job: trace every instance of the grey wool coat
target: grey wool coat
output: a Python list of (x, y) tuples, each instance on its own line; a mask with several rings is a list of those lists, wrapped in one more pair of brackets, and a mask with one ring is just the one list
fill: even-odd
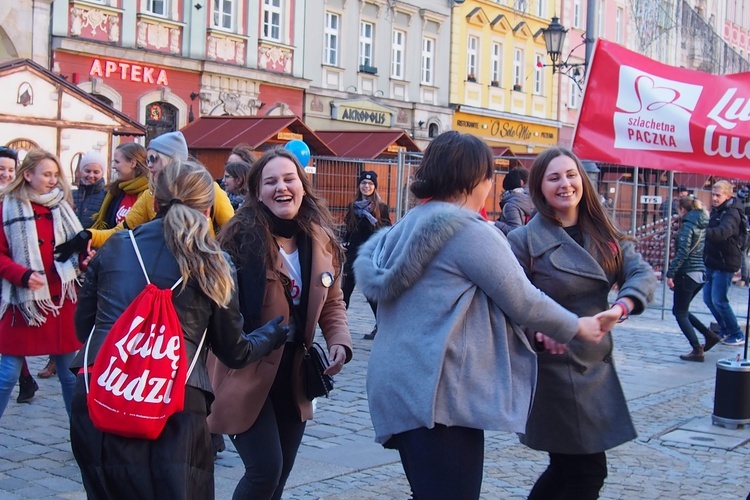
[[(637, 437), (615, 368), (612, 354), (613, 338), (610, 331), (599, 344), (584, 343), (575, 339), (569, 343), (567, 353), (560, 355), (539, 352), (537, 391), (525, 433), (521, 437), (522, 443), (534, 449), (563, 454), (591, 454), (604, 451)], [(516, 256), (532, 282), (562, 305), (581, 316), (591, 316), (609, 308), (608, 295), (614, 284), (614, 278), (607, 275), (594, 257), (570, 237), (563, 228), (538, 214), (525, 226), (509, 233), (508, 240)], [(633, 314), (640, 314), (652, 298), (656, 285), (656, 280), (652, 269), (635, 249), (632, 242), (622, 242), (624, 283), (618, 293), (618, 297), (630, 297), (635, 303)]]
[(518, 322), (546, 332), (560, 342), (567, 342), (577, 333), (578, 319), (530, 284), (501, 232), (474, 213), (449, 203), (431, 201), (413, 209), (393, 227), (381, 229), (363, 244), (354, 265), (357, 282), (366, 296), (378, 303), (378, 333), (373, 344), (367, 374), (368, 399), (377, 442), (385, 444), (393, 435), (418, 428), (432, 428), (437, 424), (519, 432), (525, 429), (536, 376), (536, 357)]

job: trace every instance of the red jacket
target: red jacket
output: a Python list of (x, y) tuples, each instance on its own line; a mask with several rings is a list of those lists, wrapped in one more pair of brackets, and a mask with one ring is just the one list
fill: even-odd
[[(14, 356), (55, 355), (69, 353), (77, 350), (82, 346), (75, 336), (74, 321), (75, 304), (66, 299), (57, 316), (48, 313), (46, 322), (37, 327), (27, 325), (19, 311), (11, 306), (0, 319), (0, 353)], [(50, 210), (43, 206), (32, 203), (32, 208), (35, 214), (37, 232), (42, 259), (52, 301), (59, 305), (63, 285), (55, 268), (53, 252), (55, 246), (53, 224)], [(11, 260), (9, 246), (4, 228), (0, 232), (0, 278), (7, 280), (16, 287), (21, 287), (24, 275), (29, 269)], [(3, 207), (0, 203), (0, 214)]]

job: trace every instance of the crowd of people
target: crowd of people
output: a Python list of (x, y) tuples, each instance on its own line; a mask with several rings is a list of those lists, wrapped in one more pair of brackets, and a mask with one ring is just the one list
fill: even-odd
[[(614, 227), (579, 159), (569, 149), (554, 147), (538, 155), (530, 169), (515, 169), (505, 177), (501, 219), (493, 225), (481, 216), (495, 176), (492, 151), (476, 136), (450, 131), (431, 140), (409, 189), (421, 202), (393, 226), (389, 208), (378, 193), (378, 172), (359, 171), (339, 239), (334, 220), (294, 153), (281, 147), (259, 153), (241, 145), (233, 149), (218, 181), (191, 156), (181, 132), (162, 134), (144, 146), (125, 142), (115, 149), (111, 163), (94, 150), (81, 156), (72, 193), (57, 157), (43, 150), (30, 150), (19, 164), (15, 151), (0, 148), (0, 214), (0, 418), (16, 383), (20, 384), (18, 403), (32, 400), (36, 386), (23, 357), (45, 355), (54, 363), (70, 423), (71, 445), (88, 498), (136, 497), (213, 498), (213, 459), (228, 434), (245, 467), (232, 498), (281, 498), (315, 405), (305, 390), (306, 362), (319, 327), (330, 364), (323, 373), (336, 376), (354, 356), (346, 312), (355, 286), (364, 294), (376, 319), (367, 375), (367, 395), (377, 442), (398, 452), (414, 498), (479, 498), (483, 478), (485, 430), (515, 431), (524, 445), (548, 453), (549, 466), (530, 487), (529, 498), (597, 498), (608, 474), (606, 451), (637, 436), (613, 361), (614, 326), (646, 308), (656, 288), (655, 273), (636, 250), (636, 241)], [(182, 411), (172, 414), (156, 439), (140, 439), (102, 429), (92, 417), (89, 386), (97, 356), (117, 321), (147, 286), (169, 291), (184, 339), (184, 360), (190, 363)], [(720, 180), (713, 186), (711, 215), (691, 195), (680, 196), (675, 210), (681, 221), (675, 254), (665, 278), (674, 292), (673, 313), (692, 350), (681, 359), (698, 362), (719, 341), (734, 345), (745, 341), (726, 296), (741, 255), (734, 251), (741, 221), (730, 184)], [(688, 311), (690, 303), (700, 290), (720, 329), (713, 332)], [(110, 163), (114, 178), (106, 185), (103, 177)]]

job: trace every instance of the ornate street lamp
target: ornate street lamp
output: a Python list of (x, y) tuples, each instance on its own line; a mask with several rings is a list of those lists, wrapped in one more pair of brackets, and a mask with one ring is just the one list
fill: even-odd
[(544, 38), (547, 52), (552, 62), (551, 66), (554, 74), (559, 66), (557, 62), (561, 55), (563, 50), (566, 35), (568, 30), (559, 23), (559, 18), (554, 16), (547, 28), (542, 29), (542, 33)]

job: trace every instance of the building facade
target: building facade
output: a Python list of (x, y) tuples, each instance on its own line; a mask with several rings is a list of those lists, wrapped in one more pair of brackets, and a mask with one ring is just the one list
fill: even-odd
[(364, 128), (397, 128), (406, 130), (421, 147), (425, 147), (431, 137), (451, 128), (452, 111), (448, 99), (449, 75), (445, 62), (450, 56), (450, 9), (447, 2), (424, 0), (325, 0), (323, 9), (311, 2), (305, 15), (304, 76), (311, 81), (305, 97), (304, 121), (315, 130), (358, 130)]

